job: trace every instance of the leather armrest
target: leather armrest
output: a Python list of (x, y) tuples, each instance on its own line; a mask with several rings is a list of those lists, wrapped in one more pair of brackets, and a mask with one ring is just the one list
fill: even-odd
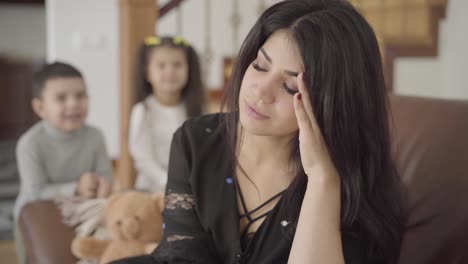
[(72, 254), (70, 248), (71, 242), (75, 235), (73, 228), (62, 223), (62, 218), (59, 210), (56, 206), (53, 201), (46, 200), (42, 201), (36, 201), (25, 205), (21, 211), (19, 218), (19, 225), (22, 235), (28, 262), (29, 263), (59, 264), (76, 263), (77, 259)]

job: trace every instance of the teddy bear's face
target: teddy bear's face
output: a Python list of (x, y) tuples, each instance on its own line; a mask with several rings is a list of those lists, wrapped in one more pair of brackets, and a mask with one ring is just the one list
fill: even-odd
[(135, 240), (151, 242), (160, 241), (162, 237), (162, 220), (161, 211), (162, 213), (161, 203), (163, 196), (134, 191), (124, 192), (126, 193), (115, 194), (109, 199), (106, 210), (106, 224), (114, 240)]

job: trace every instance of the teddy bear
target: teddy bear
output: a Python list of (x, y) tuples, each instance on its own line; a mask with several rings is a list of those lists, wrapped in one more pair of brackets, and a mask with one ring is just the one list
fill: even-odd
[(162, 211), (164, 207), (164, 195), (161, 193), (153, 194), (136, 191), (127, 191), (114, 194), (108, 199), (104, 213), (105, 223), (111, 238), (110, 240), (101, 240), (90, 237), (83, 237), (75, 238), (72, 242), (71, 249), (73, 254), (80, 259), (94, 260), (101, 264), (108, 263), (118, 259), (150, 253), (157, 247), (158, 243), (162, 238)]

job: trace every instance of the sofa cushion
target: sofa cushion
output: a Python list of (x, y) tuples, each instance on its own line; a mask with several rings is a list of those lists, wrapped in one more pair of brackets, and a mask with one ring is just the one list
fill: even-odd
[(74, 237), (74, 229), (62, 223), (62, 218), (59, 210), (56, 206), (53, 201), (36, 201), (25, 205), (21, 211), (19, 219), (19, 223), (25, 245), (26, 252), (29, 264), (61, 264), (76, 263), (77, 259), (72, 254), (70, 248), (71, 242)]
[(457, 263), (468, 263), (468, 252), (465, 248), (468, 242), (468, 102), (449, 100), (396, 96), (391, 96), (390, 103), (392, 114), (391, 118), (395, 161), (407, 191), (408, 199), (408, 217), (407, 230), (404, 236), (400, 260), (400, 264)]

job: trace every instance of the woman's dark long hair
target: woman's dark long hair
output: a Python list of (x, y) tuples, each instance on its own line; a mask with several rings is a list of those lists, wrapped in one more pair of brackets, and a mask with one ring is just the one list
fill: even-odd
[[(281, 29), (287, 29), (299, 49), (305, 68), (305, 79), (314, 109), (314, 113), (333, 162), (341, 178), (341, 224), (342, 232), (359, 230), (369, 260), (378, 259), (384, 261), (378, 263), (397, 263), (404, 225), (403, 200), (400, 180), (391, 156), (387, 94), (383, 77), (381, 57), (375, 34), (364, 18), (347, 1), (333, 0), (292, 0), (278, 3), (264, 12), (246, 37), (236, 60), (231, 81), (223, 101), (223, 108), (230, 113), (226, 116), (226, 126), (234, 164), (237, 164), (235, 153), (237, 138), (237, 127), (239, 120), (239, 94), (242, 80), (247, 68), (256, 57), (259, 49), (272, 34)], [(294, 213), (298, 216), (307, 183), (307, 178), (301, 166), (298, 138), (293, 141), (294, 149), (291, 160), (299, 169), (286, 194)]]
[(135, 103), (141, 102), (149, 95), (153, 93), (152, 85), (147, 81), (147, 72), (150, 56), (153, 50), (162, 47), (167, 47), (181, 49), (186, 56), (188, 67), (188, 79), (186, 84), (181, 93), (181, 97), (185, 103), (187, 116), (192, 117), (198, 116), (202, 114), (202, 110), (204, 98), (204, 90), (201, 77), (201, 70), (198, 56), (193, 47), (180, 38), (166, 37), (148, 37), (157, 39), (157, 43), (147, 43), (147, 41), (143, 42), (139, 48), (136, 62), (135, 83), (136, 92), (135, 97)]

